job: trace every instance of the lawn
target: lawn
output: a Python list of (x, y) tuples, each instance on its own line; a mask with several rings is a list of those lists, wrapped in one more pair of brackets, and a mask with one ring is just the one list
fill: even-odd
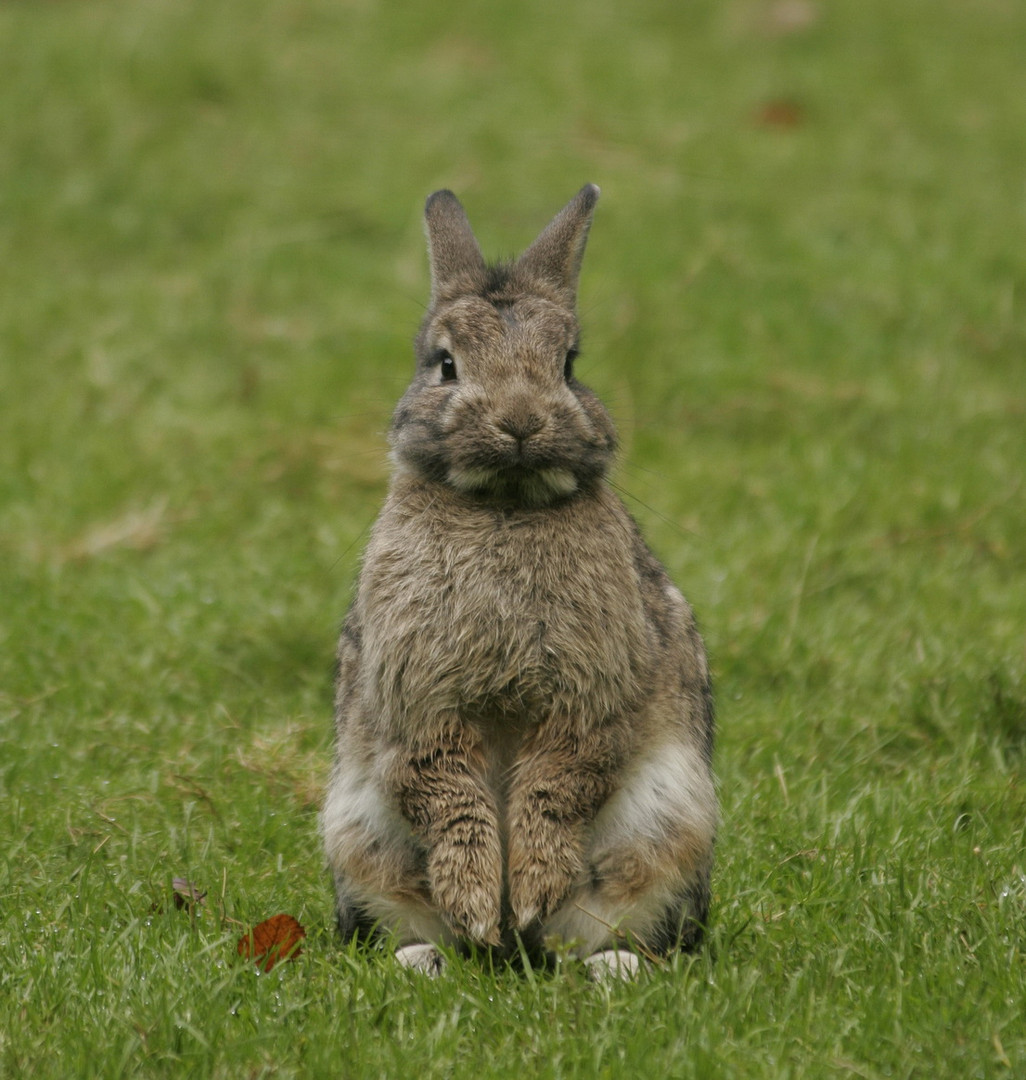
[[(369, 0), (12, 0), (0, 7), (0, 1077), (769, 1078), (1026, 1077), (1026, 214), (1026, 7), (1015, 0), (582, 0), (388, 5)], [(385, 428), (412, 368), (411, 341), (428, 295), (421, 217), (425, 195), (444, 185), (460, 193), (487, 253), (519, 250), (586, 180), (603, 187), (580, 285), (584, 346), (577, 373), (612, 406), (624, 443), (616, 481), (652, 544), (696, 608), (713, 659), (720, 722), (716, 762), (723, 812), (707, 948), (624, 985), (593, 986), (572, 962), (551, 975), (519, 975), (459, 961), (434, 982), (338, 942), (315, 819), (329, 764), (333, 643), (387, 476)], [(307, 927), (302, 955), (265, 973), (236, 955), (240, 934), (279, 911)], [(174, 877), (207, 893), (202, 905), (174, 903)]]

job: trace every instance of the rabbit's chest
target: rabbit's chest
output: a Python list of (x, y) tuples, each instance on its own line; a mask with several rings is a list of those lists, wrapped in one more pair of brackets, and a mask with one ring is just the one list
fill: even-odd
[(619, 701), (632, 695), (642, 674), (646, 626), (630, 552), (606, 529), (572, 529), (529, 520), (510, 523), (483, 522), (479, 528), (420, 527), (411, 551), (411, 534), (373, 553), (365, 567), (366, 626), (371, 629), (371, 666), (379, 690), (401, 711), (460, 709), (532, 713), (589, 698), (599, 710), (615, 709)]

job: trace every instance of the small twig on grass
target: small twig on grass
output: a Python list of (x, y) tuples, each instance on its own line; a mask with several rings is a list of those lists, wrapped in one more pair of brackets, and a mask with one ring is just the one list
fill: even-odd
[(777, 865), (782, 866), (795, 859), (801, 858), (810, 859), (816, 859), (819, 855), (819, 848), (813, 848), (811, 849), (804, 849), (793, 853), (780, 860)]
[[(874, 547), (879, 548), (904, 545), (908, 543), (949, 539), (955, 537), (965, 541), (972, 540), (971, 530), (995, 510), (1007, 505), (1016, 499), (1023, 486), (1022, 481), (1017, 481), (1005, 495), (989, 501), (963, 517), (948, 524), (926, 529), (895, 530), (889, 534), (874, 541)], [(983, 542), (983, 546), (992, 546)]]
[(13, 704), (14, 711), (3, 717), (8, 720), (15, 720), (28, 708), (47, 700), (64, 689), (64, 684), (48, 688), (31, 697), (25, 698), (19, 698), (0, 692), (0, 702)]
[(121, 832), (127, 835), (127, 830), (113, 818), (94, 808), (93, 813), (106, 823), (113, 826)]
[(665, 958), (654, 953), (628, 934), (596, 915), (579, 904), (575, 903), (577, 909), (603, 926), (618, 939), (622, 941), (652, 963), (658, 966), (664, 966)]
[(212, 796), (200, 785), (190, 777), (173, 772), (171, 779), (174, 786), (191, 794), (207, 805), (212, 815), (219, 823), (223, 823), (222, 816), (215, 803)]

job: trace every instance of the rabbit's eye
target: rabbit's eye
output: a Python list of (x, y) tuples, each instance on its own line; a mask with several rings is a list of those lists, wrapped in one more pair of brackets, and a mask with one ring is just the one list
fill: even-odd
[(570, 349), (566, 354), (564, 366), (564, 380), (569, 383), (573, 377), (573, 366), (578, 354), (577, 347)]
[(449, 351), (444, 349), (439, 349), (436, 354), (436, 359), (439, 365), (441, 378), (441, 382), (452, 382), (456, 380), (457, 376), (456, 366), (454, 359)]

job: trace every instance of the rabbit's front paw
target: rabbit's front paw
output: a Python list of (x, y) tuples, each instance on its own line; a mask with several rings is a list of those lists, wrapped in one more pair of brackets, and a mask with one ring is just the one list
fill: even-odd
[(501, 857), (496, 839), (494, 843), (477, 845), (441, 844), (436, 847), (429, 860), (428, 872), (433, 902), (455, 933), (477, 944), (498, 946), (500, 938)]
[(551, 915), (568, 896), (579, 873), (581, 862), (578, 846), (568, 837), (555, 835), (554, 829), (546, 844), (529, 847), (511, 838), (509, 862), (510, 886), (510, 900), (516, 928), (521, 931)]

